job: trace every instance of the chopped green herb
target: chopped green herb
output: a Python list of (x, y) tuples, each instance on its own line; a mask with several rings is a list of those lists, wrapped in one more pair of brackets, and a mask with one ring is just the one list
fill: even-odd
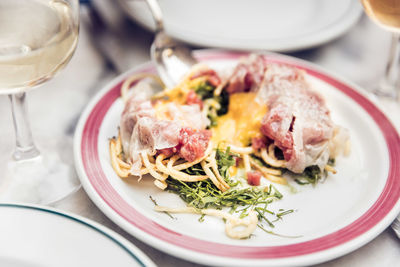
[[(150, 200), (154, 203), (155, 206), (159, 206), (158, 205), (156, 201), (152, 196), (149, 196)], [(165, 215), (166, 214), (173, 219), (176, 219), (176, 217), (174, 217), (168, 212), (164, 211)]]
[(228, 112), (229, 102), (229, 94), (224, 90), (223, 90), (220, 95), (221, 96), (216, 96), (214, 97), (216, 101), (220, 104), (220, 109), (217, 110), (217, 115), (220, 116), (221, 116), (227, 113)]
[(269, 187), (265, 187), (264, 191), (265, 191), (269, 194), (273, 195), (278, 199), (284, 198), (283, 197), (283, 196), (274, 185), (270, 184)]
[[(165, 181), (168, 183), (168, 190), (179, 195), (188, 205), (199, 209), (210, 208), (222, 209), (222, 208), (226, 207), (251, 206), (253, 207), (259, 204), (266, 203), (268, 199), (276, 198), (275, 191), (272, 195), (259, 188), (255, 187), (239, 189), (232, 188), (222, 193), (210, 180), (206, 180), (197, 182), (184, 182), (169, 178)], [(232, 182), (227, 180), (228, 184), (232, 184)]]
[(295, 236), (290, 236), (286, 235), (278, 234), (272, 231), (270, 231), (266, 229), (260, 224), (256, 225), (265, 232), (269, 234), (275, 235), (280, 237), (291, 238), (298, 238), (302, 237), (301, 235)]
[(273, 223), (268, 219), (265, 217), (263, 212), (261, 212), (259, 208), (255, 208), (255, 210), (258, 214), (259, 218), (263, 219), (267, 222), (269, 226), (273, 228), (274, 227), (275, 227)]
[[(224, 192), (220, 191), (209, 179), (196, 182), (185, 182), (173, 179), (170, 176), (166, 181), (168, 185), (168, 190), (176, 194), (191, 207), (198, 209), (202, 209), (213, 208), (217, 209), (230, 208), (230, 213), (238, 213), (239, 218), (245, 218), (251, 210), (256, 211), (259, 221), (267, 223), (270, 228), (275, 227), (273, 222), (279, 220), (285, 215), (294, 211), (292, 210), (280, 210), (278, 214), (268, 209), (268, 205), (274, 201), (282, 198), (283, 196), (275, 186), (271, 184), (265, 187), (239, 187), (240, 182), (230, 179), (228, 169), (236, 164), (236, 155), (230, 151), (229, 145), (225, 150), (218, 148), (216, 150), (216, 158), (218, 169), (221, 175), (231, 188)], [(192, 175), (204, 175), (204, 172), (200, 165), (197, 164), (183, 171)], [(204, 214), (198, 220), (200, 222), (204, 221)], [(272, 232), (264, 229), (268, 234)], [(263, 227), (260, 223), (258, 227)]]
[(215, 97), (214, 96), (214, 93), (215, 87), (211, 85), (207, 82), (200, 82), (193, 90), (195, 91), (197, 95), (201, 97), (202, 100)]
[(205, 214), (203, 214), (199, 217), (198, 221), (200, 222), (204, 222), (204, 220)]
[(311, 166), (306, 168), (302, 174), (300, 174), (296, 179), (295, 177), (295, 182), (301, 185), (309, 184), (313, 184), (314, 185), (320, 180), (322, 176), (322, 172), (320, 171), (319, 167), (315, 165), (316, 166)]
[(235, 165), (236, 161), (234, 157), (234, 154), (230, 152), (230, 147), (228, 146), (225, 152), (222, 150), (218, 148), (216, 150), (216, 159), (218, 167), (218, 169), (222, 177), (226, 179), (230, 177), (229, 176), (228, 171), (230, 167)]
[(288, 210), (284, 210), (280, 209), (281, 212), (276, 214), (276, 218), (277, 217), (273, 222), (275, 222), (279, 220), (282, 220), (282, 217), (286, 215), (294, 212), (294, 210), (292, 209)]
[(295, 212), (293, 211), (295, 210), (291, 209), (289, 210), (288, 210), (281, 212), (277, 214), (276, 215), (276, 216), (281, 217), (288, 214)]
[(205, 173), (199, 162), (198, 164), (196, 164), (184, 170), (182, 170), (186, 173), (190, 175), (205, 175)]
[(210, 109), (207, 115), (207, 117), (210, 121), (210, 127), (214, 127), (218, 125), (217, 120), (218, 120), (218, 116), (215, 114), (214, 113), (216, 112), (212, 112), (212, 109)]
[(224, 91), (221, 92), (220, 96), (215, 96), (214, 93), (215, 87), (211, 85), (207, 82), (200, 82), (200, 83), (193, 88), (192, 88), (199, 97), (203, 100), (209, 99), (213, 99), (219, 104), (218, 107), (212, 106), (208, 107), (207, 114), (207, 116), (210, 121), (210, 127), (214, 127), (218, 125), (217, 124), (218, 117), (222, 115), (227, 113), (229, 104), (229, 94)]

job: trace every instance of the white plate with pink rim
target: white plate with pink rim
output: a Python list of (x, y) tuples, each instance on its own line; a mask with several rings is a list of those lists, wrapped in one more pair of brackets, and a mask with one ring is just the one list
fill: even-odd
[[(336, 167), (339, 173), (330, 176), (323, 182), (315, 186), (299, 186), (296, 193), (286, 188), (280, 187), (284, 195), (283, 199), (274, 203), (276, 208), (295, 209), (296, 211), (277, 223), (273, 231), (280, 234), (299, 237), (288, 238), (267, 234), (258, 229), (251, 238), (244, 240), (234, 240), (227, 237), (224, 232), (224, 224), (222, 220), (208, 217), (200, 224), (198, 215), (188, 214), (175, 215), (176, 219), (172, 219), (165, 214), (153, 211), (154, 205), (149, 196), (153, 197), (160, 205), (174, 207), (184, 206), (183, 202), (174, 194), (158, 190), (153, 184), (153, 179), (144, 178), (139, 182), (135, 179), (123, 180), (116, 175), (111, 167), (108, 148), (109, 138), (116, 135), (123, 104), (119, 97), (121, 83), (131, 74), (142, 72), (156, 73), (155, 67), (150, 63), (142, 65), (114, 79), (94, 97), (85, 110), (77, 126), (74, 143), (74, 152), (77, 170), (84, 188), (96, 205), (112, 220), (132, 235), (162, 251), (187, 260), (205, 264), (239, 266), (243, 265), (260, 266), (304, 265), (319, 263), (341, 256), (358, 248), (370, 241), (385, 229), (394, 219), (400, 210), (400, 165), (396, 164), (400, 159), (400, 138), (393, 126), (380, 110), (366, 96), (360, 88), (333, 75), (310, 63), (290, 57), (277, 54), (264, 54), (265, 60), (297, 67), (307, 72), (307, 79), (314, 89), (324, 95), (334, 121), (350, 131), (352, 153), (347, 157), (341, 157), (337, 159)], [(200, 50), (195, 53), (199, 60), (218, 70), (232, 67), (238, 59), (247, 53), (215, 50)]]

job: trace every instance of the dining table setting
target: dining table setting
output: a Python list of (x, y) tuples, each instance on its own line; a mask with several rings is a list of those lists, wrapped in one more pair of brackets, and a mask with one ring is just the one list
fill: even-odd
[(0, 0), (0, 266), (274, 266), (400, 266), (400, 0), (253, 0), (202, 0)]

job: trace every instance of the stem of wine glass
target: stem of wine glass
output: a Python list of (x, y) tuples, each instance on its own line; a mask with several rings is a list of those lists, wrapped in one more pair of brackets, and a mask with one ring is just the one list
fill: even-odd
[(40, 155), (39, 151), (36, 147), (33, 140), (28, 118), (26, 110), (26, 93), (18, 93), (9, 96), (11, 103), (12, 108), (13, 120), (16, 136), (16, 148), (13, 156), (15, 160), (25, 160), (34, 158)]
[(399, 100), (400, 95), (399, 92), (399, 79), (400, 47), (400, 33), (393, 33), (392, 36), (390, 51), (389, 58), (386, 67), (385, 71), (384, 76), (380, 83), (379, 89), (377, 93), (379, 95), (385, 96)]

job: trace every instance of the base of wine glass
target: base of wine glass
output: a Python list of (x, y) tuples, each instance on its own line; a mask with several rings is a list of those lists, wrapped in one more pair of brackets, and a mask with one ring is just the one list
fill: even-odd
[(390, 98), (380, 97), (377, 101), (380, 107), (389, 118), (394, 126), (396, 127), (399, 132), (400, 132), (400, 102), (397, 101), (397, 99)]
[(2, 161), (0, 181), (0, 201), (5, 202), (21, 202), (47, 205), (58, 201), (70, 195), (75, 192), (80, 188), (80, 184), (72, 164), (72, 160), (65, 160), (66, 153), (72, 159), (72, 153), (67, 153), (69, 148), (65, 148), (66, 144), (63, 141), (63, 147), (58, 147), (53, 144), (44, 147), (40, 147), (41, 154), (33, 158), (25, 160), (16, 160), (9, 156), (8, 159)]
[(375, 95), (375, 96), (379, 98), (383, 98), (389, 100), (396, 101), (398, 97), (396, 92), (386, 91), (384, 91), (379, 89), (375, 89), (370, 92)]
[(390, 84), (384, 80), (383, 80), (378, 84), (376, 85), (371, 88), (370, 92), (378, 98), (380, 99), (384, 99), (390, 101), (398, 101), (399, 95), (399, 90), (396, 85)]
[(376, 86), (375, 89), (374, 89), (370, 90), (371, 96), (373, 99), (381, 109), (387, 116), (391, 121), (392, 123), (397, 129), (400, 133), (400, 105), (399, 96), (395, 90), (389, 91), (380, 89), (376, 89), (381, 87)]

